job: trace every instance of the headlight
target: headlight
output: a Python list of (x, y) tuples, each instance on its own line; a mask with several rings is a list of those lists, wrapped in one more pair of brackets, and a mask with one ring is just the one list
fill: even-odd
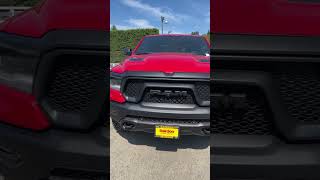
[(121, 79), (112, 77), (110, 79), (110, 88), (120, 91), (121, 87)]

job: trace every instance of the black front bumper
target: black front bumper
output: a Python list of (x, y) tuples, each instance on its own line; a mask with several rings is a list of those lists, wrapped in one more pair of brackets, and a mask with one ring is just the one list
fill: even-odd
[(58, 130), (51, 130), (43, 132), (34, 132), (0, 124), (0, 172), (9, 180), (15, 180), (28, 179), (32, 180), (43, 179), (54, 176), (90, 179), (98, 178), (107, 179), (109, 166), (109, 143), (108, 136), (109, 128), (105, 127), (100, 127), (89, 132), (77, 132)]
[(214, 135), (211, 139), (211, 166), (212, 176), (216, 179), (235, 179), (239, 178), (250, 179), (255, 179), (259, 178), (264, 179), (304, 179), (302, 180), (316, 179), (320, 179), (320, 144), (289, 144), (273, 136), (256, 136)]
[[(156, 125), (167, 125), (178, 126), (180, 129), (180, 135), (195, 135), (210, 136), (210, 119), (210, 111), (209, 107), (198, 107), (190, 109), (181, 109), (177, 108), (175, 109), (148, 107), (139, 104), (129, 103), (121, 104), (114, 102), (110, 102), (110, 114), (113, 121), (120, 123), (120, 126), (127, 131), (141, 131), (150, 133), (154, 133), (154, 129)], [(123, 124), (128, 124), (132, 126), (131, 128), (126, 128)]]

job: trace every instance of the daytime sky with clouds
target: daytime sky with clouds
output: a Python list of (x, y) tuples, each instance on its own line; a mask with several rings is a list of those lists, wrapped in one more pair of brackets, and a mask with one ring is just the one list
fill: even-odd
[(160, 17), (164, 16), (168, 22), (167, 24), (164, 24), (164, 33), (168, 33), (170, 30), (172, 34), (189, 34), (192, 32), (198, 31), (201, 34), (206, 34), (210, 28), (210, 0), (111, 0), (111, 4), (110, 8), (111, 14), (111, 19), (110, 26), (115, 25), (119, 29), (125, 30), (125, 29), (148, 28), (161, 28), (161, 22)]

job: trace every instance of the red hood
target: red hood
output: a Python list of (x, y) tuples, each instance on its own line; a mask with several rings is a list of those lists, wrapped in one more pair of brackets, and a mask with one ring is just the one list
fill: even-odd
[(42, 3), (31, 9), (17, 16), (11, 18), (2, 24), (0, 24), (0, 31), (20, 35), (35, 37), (40, 37), (49, 31), (58, 29), (71, 30), (102, 30), (107, 31), (109, 28), (109, 19), (107, 15), (109, 6), (109, 0), (47, 0)]
[(211, 4), (211, 15), (211, 31), (215, 33), (242, 34), (273, 35), (293, 35), (320, 36), (320, 1), (304, 0), (236, 0), (214, 0)]
[(197, 73), (209, 73), (210, 69), (209, 56), (201, 56), (189, 54), (171, 53), (156, 53), (158, 54), (140, 55), (133, 55), (127, 58), (119, 65), (113, 68), (111, 72), (122, 73), (128, 71), (136, 71), (153, 72), (176, 73), (174, 72)]

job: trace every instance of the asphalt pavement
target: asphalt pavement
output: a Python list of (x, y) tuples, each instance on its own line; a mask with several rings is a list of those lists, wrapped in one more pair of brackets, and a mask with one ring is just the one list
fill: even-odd
[(156, 138), (151, 134), (141, 132), (119, 133), (114, 129), (110, 121), (110, 166), (111, 180), (161, 180), (165, 179), (170, 180), (210, 180), (210, 154), (209, 137), (191, 136), (183, 136), (176, 140), (160, 139)]

